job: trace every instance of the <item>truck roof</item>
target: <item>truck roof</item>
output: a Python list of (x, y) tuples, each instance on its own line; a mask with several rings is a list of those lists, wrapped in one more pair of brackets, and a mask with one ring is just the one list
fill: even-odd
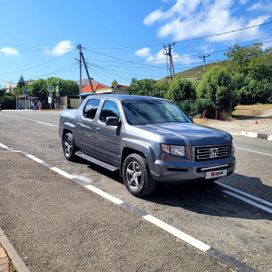
[(114, 98), (119, 100), (122, 101), (140, 100), (166, 100), (161, 98), (156, 97), (146, 96), (133, 95), (115, 94), (99, 94), (97, 95), (89, 95), (88, 98), (97, 98), (110, 99)]

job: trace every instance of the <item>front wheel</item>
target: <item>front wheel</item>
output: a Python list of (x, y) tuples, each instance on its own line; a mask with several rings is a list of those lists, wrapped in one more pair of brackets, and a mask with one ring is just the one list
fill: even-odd
[(68, 133), (63, 136), (62, 145), (65, 158), (70, 161), (76, 161), (77, 159), (77, 155), (76, 157), (75, 153), (77, 150), (77, 149), (74, 142), (74, 137), (72, 133)]
[(149, 195), (153, 193), (155, 189), (156, 185), (156, 184), (151, 177), (149, 173), (149, 172), (145, 158), (138, 154), (134, 153), (134, 154), (129, 155), (125, 160), (122, 167), (122, 175), (123, 181), (126, 187), (131, 194), (138, 197), (144, 197)]

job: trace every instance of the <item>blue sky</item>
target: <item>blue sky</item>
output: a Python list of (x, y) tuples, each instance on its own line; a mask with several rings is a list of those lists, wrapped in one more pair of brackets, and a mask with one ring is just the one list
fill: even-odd
[(1, 86), (10, 81), (17, 82), (21, 74), (26, 80), (56, 76), (68, 79), (78, 80), (78, 65), (75, 59), (79, 56), (75, 46), (80, 43), (85, 47), (84, 53), (88, 61), (90, 74), (94, 79), (109, 84), (115, 79), (121, 84), (129, 84), (132, 77), (158, 79), (167, 75), (163, 44), (176, 41), (173, 53), (176, 72), (192, 67), (201, 65), (200, 55), (206, 53), (211, 54), (206, 62), (211, 62), (224, 59), (224, 50), (236, 43), (243, 45), (249, 45), (255, 42), (265, 42), (264, 47), (272, 46), (272, 24), (256, 27), (234, 33), (187, 41), (183, 41), (247, 27), (272, 21), (272, 0), (255, 1), (249, 0), (144, 0), (131, 1), (125, 0), (76, 0), (0, 0), (0, 14), (0, 82)]

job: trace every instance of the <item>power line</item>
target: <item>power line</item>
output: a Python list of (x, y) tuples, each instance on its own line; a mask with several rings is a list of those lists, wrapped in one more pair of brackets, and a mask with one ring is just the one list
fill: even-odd
[[(260, 24), (257, 24), (245, 27), (222, 32), (210, 34), (208, 35), (200, 36), (192, 38), (184, 39), (179, 41), (175, 41), (173, 42), (177, 44), (180, 43), (187, 42), (196, 40), (209, 38), (214, 37), (221, 36), (246, 30), (254, 28), (268, 25), (272, 24), (272, 21), (268, 21)], [(153, 44), (138, 45), (132, 46), (125, 46), (119, 47), (105, 48), (107, 47), (98, 48), (86, 47), (89, 49), (126, 49), (133, 48), (148, 47), (152, 47), (161, 46), (164, 44), (160, 43), (155, 43)]]
[[(89, 51), (95, 54), (110, 58), (117, 61), (116, 62), (124, 63), (122, 62), (132, 63), (137, 65), (141, 64), (144, 69), (146, 65), (147, 66), (154, 68), (159, 68), (162, 66), (158, 66), (151, 64), (155, 62), (158, 62), (162, 64), (166, 60), (162, 59), (158, 59), (152, 60), (152, 63), (147, 63), (146, 61), (134, 61), (122, 58), (121, 58), (107, 54), (102, 53), (94, 50), (90, 50), (89, 48)], [(172, 57), (173, 60), (186, 59), (189, 57), (199, 57), (200, 53), (197, 53), (193, 54), (188, 54), (181, 56), (176, 57)], [(208, 54), (213, 55), (220, 53), (223, 53), (228, 51), (231, 49), (229, 48), (225, 48), (227, 49), (215, 50), (217, 51), (212, 51)], [(255, 44), (262, 43), (262, 44), (271, 43), (272, 41), (272, 40), (267, 40), (269, 41), (255, 41), (255, 42), (248, 45), (242, 46), (245, 47), (249, 47)], [(107, 60), (103, 60), (103, 62), (107, 62)], [(98, 60), (101, 62), (101, 59)], [(111, 62), (115, 63), (114, 61)]]
[(15, 71), (9, 72), (0, 73), (2, 75), (10, 74), (21, 73), (37, 68), (48, 64), (53, 62), (61, 58), (62, 58), (67, 55), (74, 51), (73, 49), (72, 51), (70, 51), (62, 55), (50, 60), (51, 61), (44, 62), (37, 65), (33, 66), (23, 69)]

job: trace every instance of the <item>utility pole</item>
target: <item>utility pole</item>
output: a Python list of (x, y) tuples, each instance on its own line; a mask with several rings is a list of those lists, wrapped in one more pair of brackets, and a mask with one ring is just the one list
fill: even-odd
[[(92, 78), (90, 76), (86, 62), (84, 55), (82, 51), (83, 48), (80, 43), (77, 47), (77, 48), (79, 51), (79, 78), (80, 76), (79, 83), (79, 95), (83, 94), (82, 93), (82, 64), (83, 62), (84, 66), (88, 79), (92, 92), (94, 93), (94, 87), (93, 89)], [(81, 95), (79, 101), (81, 102)]]
[(82, 52), (81, 54), (81, 58), (82, 58), (85, 69), (88, 79), (92, 92), (94, 95), (94, 90), (91, 78), (89, 74), (89, 73), (85, 59), (84, 55), (83, 54)]
[(169, 70), (169, 74), (171, 78), (172, 81), (173, 77), (175, 77), (174, 65), (173, 61), (172, 52), (173, 46), (176, 44), (174, 43), (170, 43), (172, 44), (165, 45), (163, 46), (164, 50), (164, 55), (166, 55), (167, 69), (167, 73)]
[(210, 54), (204, 54), (201, 56), (198, 57), (203, 59), (203, 64), (202, 71), (204, 75), (205, 70), (206, 58), (210, 57)]
[(79, 51), (79, 101), (81, 104), (81, 100), (82, 86), (82, 61), (81, 57), (82, 51), (82, 47), (80, 43), (77, 47), (77, 48)]

